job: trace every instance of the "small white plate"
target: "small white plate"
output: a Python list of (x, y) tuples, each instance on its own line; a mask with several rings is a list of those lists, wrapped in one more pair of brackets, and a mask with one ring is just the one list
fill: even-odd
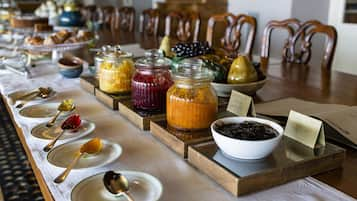
[[(156, 178), (149, 174), (143, 172), (127, 171), (117, 171), (124, 175), (128, 179), (129, 185), (130, 190), (129, 191), (135, 201), (155, 201), (159, 200), (162, 194), (163, 188), (161, 182)], [(83, 180), (74, 187), (71, 194), (71, 200), (74, 201), (123, 201), (128, 201), (124, 196), (118, 196), (114, 195), (107, 191), (103, 183), (104, 172), (96, 175), (89, 177)]]
[[(80, 158), (78, 162), (73, 169), (79, 169), (97, 167), (103, 166), (108, 164), (112, 162), (118, 158), (122, 154), (122, 149), (120, 145), (112, 143), (106, 140), (102, 140), (103, 146), (101, 153), (90, 155), (91, 154), (86, 154)], [(76, 154), (80, 150), (81, 145), (89, 141), (91, 139), (84, 139), (86, 140), (81, 140), (69, 143), (63, 144), (55, 148), (48, 153), (47, 158), (48, 162), (53, 165), (58, 167), (65, 168), (72, 162)]]
[[(49, 121), (57, 112), (57, 110), (58, 106), (62, 103), (56, 102), (58, 103), (49, 103), (32, 105), (27, 107), (22, 108), (19, 112), (19, 114), (24, 120), (31, 121), (40, 122)], [(65, 116), (67, 116), (73, 112), (74, 111), (70, 112), (62, 112), (62, 113), (59, 118), (61, 118)]]
[[(42, 123), (34, 127), (31, 131), (31, 135), (37, 138), (45, 140), (51, 140), (61, 133), (60, 123), (54, 126), (49, 128), (46, 126), (47, 122), (46, 123)], [(63, 135), (58, 139), (61, 140), (65, 140), (70, 139), (72, 140), (80, 138), (85, 136), (91, 133), (95, 128), (95, 124), (92, 122), (86, 120), (82, 120), (80, 127), (75, 131), (65, 131)]]
[[(22, 101), (17, 99), (24, 95), (31, 92), (33, 90), (20, 90), (9, 94), (8, 96), (9, 100), (16, 100), (13, 104), (17, 101)], [(36, 97), (30, 101), (28, 102), (33, 103), (39, 103), (45, 101), (51, 100), (53, 98), (57, 95), (57, 93), (56, 91), (52, 91), (47, 98)]]

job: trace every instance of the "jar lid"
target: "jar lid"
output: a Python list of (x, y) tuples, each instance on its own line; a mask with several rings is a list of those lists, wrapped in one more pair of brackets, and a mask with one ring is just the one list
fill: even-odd
[[(106, 45), (108, 46), (103, 46), (101, 52), (104, 58), (104, 59), (115, 60), (126, 58), (131, 58), (133, 53), (125, 52), (121, 50), (119, 45), (114, 46)], [(99, 54), (100, 56), (100, 53)]]
[(212, 75), (211, 74), (208, 69), (204, 67), (204, 63), (201, 59), (193, 58), (188, 58), (190, 59), (185, 59), (181, 61), (178, 65), (178, 67), (174, 73), (174, 77), (178, 80), (189, 80), (205, 82), (206, 81), (212, 81), (213, 79)]
[(145, 52), (145, 56), (144, 57), (137, 60), (135, 64), (136, 68), (149, 68), (153, 69), (164, 68), (170, 68), (171, 64), (171, 60), (164, 57), (162, 50), (154, 49), (153, 49)]

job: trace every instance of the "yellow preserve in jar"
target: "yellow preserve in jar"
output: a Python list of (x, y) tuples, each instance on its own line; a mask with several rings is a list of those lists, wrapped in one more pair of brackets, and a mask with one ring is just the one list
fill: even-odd
[(175, 77), (175, 84), (167, 91), (167, 121), (170, 126), (179, 130), (194, 131), (209, 128), (211, 124), (216, 118), (218, 110), (218, 99), (210, 84), (211, 80), (211, 77), (206, 70), (202, 68), (202, 61), (194, 59), (187, 60), (184, 60), (173, 77)]
[(125, 93), (130, 92), (131, 88), (131, 80), (134, 70), (134, 63), (132, 59), (132, 54), (123, 52), (116, 50), (104, 53), (104, 61), (100, 64), (99, 83), (99, 89), (107, 93), (114, 94)]

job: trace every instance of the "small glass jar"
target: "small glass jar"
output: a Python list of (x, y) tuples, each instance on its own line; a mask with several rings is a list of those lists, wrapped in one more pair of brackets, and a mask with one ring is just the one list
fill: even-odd
[(129, 93), (131, 90), (131, 80), (134, 70), (134, 64), (131, 53), (123, 52), (119, 50), (111, 50), (104, 53), (103, 61), (100, 65), (99, 80), (99, 88), (104, 92), (111, 94), (118, 94)]
[(145, 53), (145, 57), (139, 60), (135, 63), (136, 71), (133, 77), (132, 82), (132, 97), (133, 105), (137, 110), (141, 110), (149, 112), (160, 112), (165, 111), (166, 105), (166, 93), (173, 83), (169, 69), (170, 69), (171, 61), (163, 56), (162, 52), (158, 50), (150, 50)]
[(206, 68), (203, 68), (203, 62), (198, 59), (185, 59), (180, 63), (176, 72), (174, 73), (175, 83), (167, 92), (167, 121), (169, 126), (179, 130), (190, 131), (205, 129), (209, 128), (211, 124), (216, 118), (218, 110), (218, 98), (210, 83), (212, 81), (212, 77)]

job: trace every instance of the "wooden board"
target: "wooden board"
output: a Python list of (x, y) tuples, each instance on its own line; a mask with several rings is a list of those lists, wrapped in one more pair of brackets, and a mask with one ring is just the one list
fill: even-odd
[(162, 120), (164, 121), (152, 121), (150, 124), (150, 130), (153, 136), (154, 136), (164, 144), (180, 155), (184, 158), (188, 158), (187, 157), (188, 146), (191, 145), (209, 141), (212, 140), (212, 136), (210, 130), (208, 129), (202, 131), (194, 132), (186, 133), (188, 132), (180, 132), (174, 129), (169, 127), (166, 120)]
[(80, 84), (81, 88), (90, 93), (91, 94), (95, 95), (95, 92), (99, 85), (98, 81), (94, 76), (88, 75), (84, 75), (80, 77)]
[(119, 112), (136, 126), (143, 130), (150, 130), (150, 122), (152, 121), (156, 121), (165, 120), (166, 118), (166, 113), (160, 113), (152, 114), (143, 112), (139, 112), (135, 110), (132, 104), (131, 100), (126, 100), (128, 101), (119, 102)]
[(233, 195), (238, 196), (265, 189), (292, 181), (298, 179), (335, 169), (341, 166), (345, 157), (345, 150), (334, 145), (329, 144), (319, 149), (312, 149), (286, 137), (284, 137), (276, 150), (264, 160), (256, 160), (250, 161), (233, 159), (226, 156), (220, 151), (214, 141), (204, 143), (188, 147), (188, 159), (189, 163), (196, 167), (210, 177)]
[(108, 94), (104, 92), (99, 89), (97, 89), (95, 95), (97, 99), (105, 105), (112, 109), (113, 110), (118, 110), (118, 105), (120, 101), (125, 101), (130, 99), (131, 97), (131, 95), (130, 94), (122, 95), (114, 95)]

